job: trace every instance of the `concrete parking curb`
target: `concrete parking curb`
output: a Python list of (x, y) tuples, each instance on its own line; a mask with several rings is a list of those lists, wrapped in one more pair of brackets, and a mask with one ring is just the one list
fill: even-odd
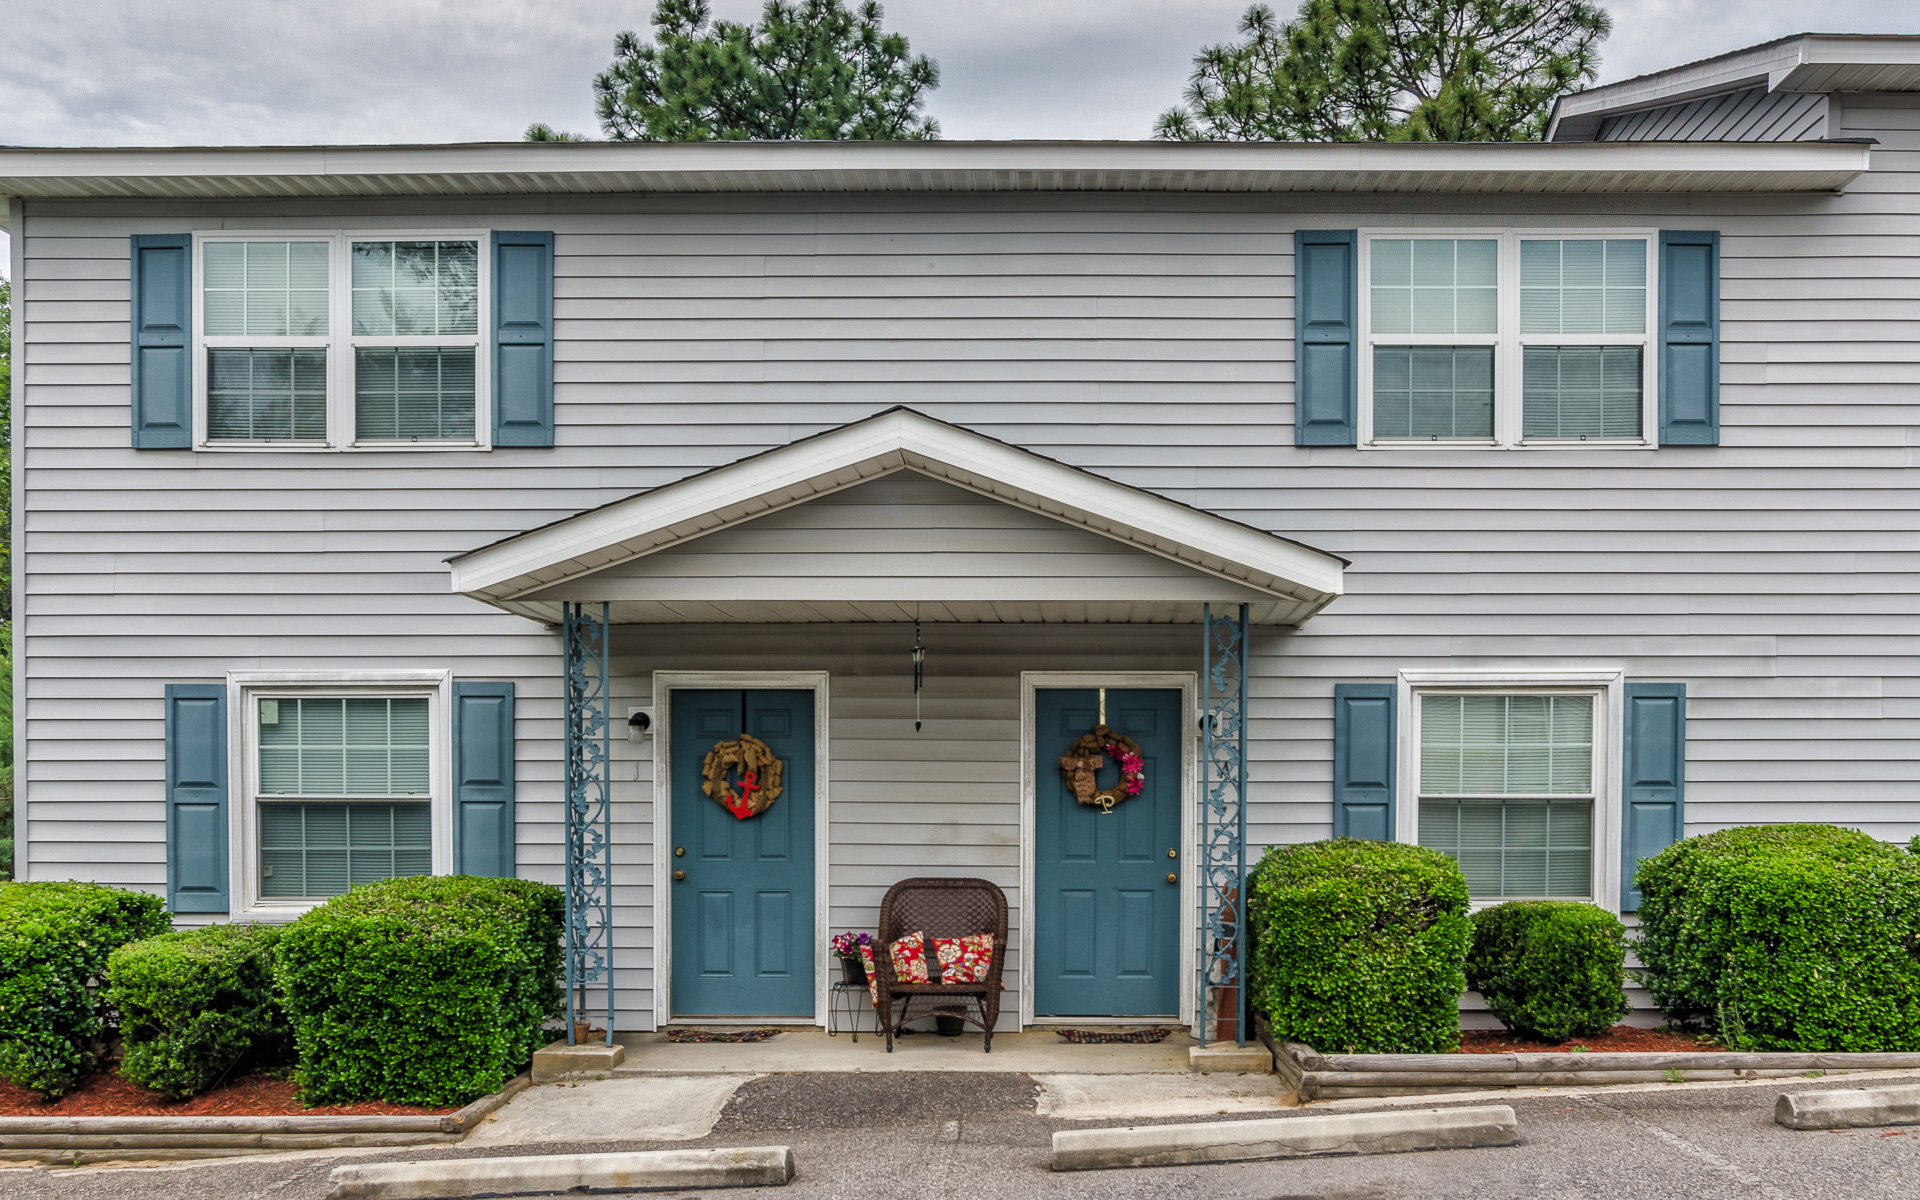
[(464, 1159), (337, 1166), (328, 1176), (332, 1186), (327, 1200), (416, 1200), (592, 1190), (625, 1191), (660, 1189), (783, 1186), (794, 1177), (794, 1157), (788, 1146)]
[(1920, 1124), (1920, 1085), (1887, 1088), (1793, 1093), (1782, 1094), (1776, 1103), (1775, 1121), (1784, 1127), (1800, 1131)]
[(1511, 1106), (1440, 1109), (1057, 1132), (1053, 1136), (1053, 1169), (1057, 1171), (1157, 1166), (1313, 1156), (1373, 1154), (1513, 1145), (1518, 1141), (1517, 1120)]

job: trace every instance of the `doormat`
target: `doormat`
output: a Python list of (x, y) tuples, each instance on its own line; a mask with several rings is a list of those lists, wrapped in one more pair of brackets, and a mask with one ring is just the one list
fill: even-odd
[(1174, 1030), (1167, 1028), (1157, 1027), (1147, 1029), (1124, 1031), (1080, 1029), (1059, 1029), (1054, 1031), (1067, 1042), (1075, 1044), (1157, 1043), (1165, 1040)]
[(786, 1031), (776, 1028), (761, 1028), (732, 1031), (695, 1028), (682, 1028), (667, 1030), (666, 1041), (673, 1043), (746, 1043), (764, 1041)]

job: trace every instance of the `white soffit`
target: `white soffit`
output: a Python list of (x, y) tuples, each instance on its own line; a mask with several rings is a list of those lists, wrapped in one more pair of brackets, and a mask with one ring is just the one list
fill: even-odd
[(219, 198), (333, 196), (812, 192), (1078, 191), (1380, 193), (1638, 193), (1837, 191), (1868, 168), (1868, 148), (1859, 144), (1457, 143), (933, 142), (504, 143), (410, 146), (82, 149), (0, 148), (0, 195), (28, 198)]
[[(1076, 468), (911, 410), (897, 408), (494, 543), (449, 560), (452, 590), (519, 614), (550, 620), (559, 607), (548, 588), (583, 581), (595, 572), (896, 471), (918, 472), (1176, 562), (1221, 582), (1221, 603), (1258, 599), (1256, 621), (1296, 624), (1342, 594), (1344, 560), (1287, 539)], [(825, 621), (895, 619), (912, 611), (888, 597), (849, 595), (837, 603), (788, 606), (756, 604), (735, 615), (694, 594), (615, 615), (626, 620), (764, 619)], [(1041, 609), (1019, 596), (973, 603), (948, 615), (955, 620), (1076, 620), (1182, 621), (1197, 619), (1198, 606), (1110, 605), (1092, 580), (1087, 595)]]

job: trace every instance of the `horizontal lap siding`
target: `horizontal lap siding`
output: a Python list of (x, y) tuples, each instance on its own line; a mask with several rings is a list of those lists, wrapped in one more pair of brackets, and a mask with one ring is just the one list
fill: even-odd
[[(1262, 845), (1328, 833), (1332, 686), (1388, 677), (1405, 666), (1622, 664), (1636, 677), (1690, 684), (1690, 828), (1763, 820), (1838, 819), (1892, 839), (1920, 830), (1920, 646), (1908, 632), (1920, 590), (1914, 478), (1920, 319), (1920, 109), (1848, 98), (1846, 133), (1877, 138), (1876, 170), (1840, 197), (1540, 198), (1248, 197), (1098, 195), (697, 197), (295, 204), (29, 206), (18, 295), (24, 682), (22, 783), (32, 878), (90, 877), (161, 888), (161, 687), (239, 669), (428, 666), (519, 684), (522, 870), (554, 881), (561, 864), (557, 639), (537, 625), (449, 595), (443, 558), (495, 538), (900, 404), (1352, 558), (1347, 595), (1299, 631), (1262, 630), (1254, 640), (1252, 839)], [(1642, 452), (1373, 452), (1292, 446), (1292, 230), (1373, 224), (1486, 225), (1509, 221), (1721, 229), (1724, 253), (1723, 446)], [(127, 447), (127, 234), (221, 225), (555, 228), (558, 446), (477, 454), (135, 453)], [(1018, 640), (966, 664), (993, 735), (979, 797), (932, 799), (951, 761), (897, 732), (851, 738), (833, 770), (854, 792), (843, 866), (866, 890), (835, 901), (834, 926), (856, 926), (886, 880), (877, 847), (896, 834), (953, 829), (984, 872), (1005, 870), (1019, 670), (1046, 660), (1046, 644)], [(622, 1009), (651, 1010), (650, 805), (633, 748), (620, 749), (616, 892)], [(906, 649), (902, 633), (867, 628), (814, 640), (783, 630), (767, 659), (800, 670)], [(849, 723), (900, 700), (898, 673), (838, 679)], [(686, 642), (675, 663), (707, 670), (732, 661), (721, 638)], [(913, 782), (932, 788), (907, 808), (886, 797)], [(930, 665), (935, 690), (962, 672)]]

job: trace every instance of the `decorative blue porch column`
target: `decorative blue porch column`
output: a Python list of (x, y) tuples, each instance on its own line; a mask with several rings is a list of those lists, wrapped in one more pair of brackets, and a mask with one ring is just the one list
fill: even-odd
[(608, 1046), (612, 1044), (614, 1002), (612, 952), (610, 785), (609, 654), (609, 605), (591, 606), (570, 602), (564, 606), (563, 643), (565, 685), (566, 839), (566, 881), (565, 974), (569, 1045), (576, 1041), (576, 1021), (591, 1021), (598, 1011), (587, 999), (590, 985), (605, 982), (604, 1027)]
[(1245, 1006), (1246, 757), (1248, 605), (1240, 604), (1234, 616), (1215, 615), (1208, 604), (1203, 611), (1203, 823), (1201, 888), (1203, 911), (1201, 978), (1203, 1010), (1200, 1017), (1204, 1034), (1206, 999), (1211, 998), (1216, 1021), (1227, 1018), (1231, 1004), (1237, 1045), (1246, 1045)]

